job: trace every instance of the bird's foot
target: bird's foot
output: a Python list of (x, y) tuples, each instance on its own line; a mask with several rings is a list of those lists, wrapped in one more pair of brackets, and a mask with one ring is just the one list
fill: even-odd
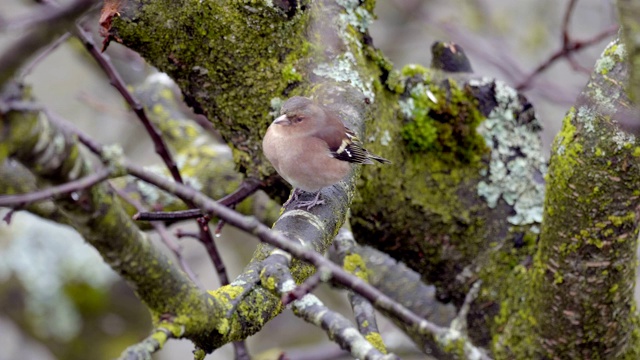
[(298, 198), (298, 194), (299, 190), (296, 188), (295, 187), (290, 197), (282, 206), (284, 207), (288, 206), (291, 202), (296, 201)]
[(309, 201), (302, 201), (296, 204), (297, 209), (298, 208), (306, 208), (307, 211), (314, 207), (325, 203), (325, 201), (321, 199), (319, 199), (320, 195), (320, 191), (318, 191), (318, 192), (314, 199)]

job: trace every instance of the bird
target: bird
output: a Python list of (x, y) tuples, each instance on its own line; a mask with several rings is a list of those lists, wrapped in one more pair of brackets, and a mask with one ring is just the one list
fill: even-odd
[(391, 163), (390, 161), (367, 151), (353, 131), (347, 128), (336, 113), (306, 97), (294, 96), (284, 102), (280, 110), (280, 115), (269, 126), (263, 139), (262, 145), (264, 154), (281, 177), (294, 187), (293, 193), (284, 206), (297, 199), (300, 192), (317, 193), (314, 200), (299, 202), (296, 207), (310, 209), (325, 202), (319, 197), (321, 189), (338, 183), (350, 173), (352, 164), (372, 164), (376, 161), (383, 164)]

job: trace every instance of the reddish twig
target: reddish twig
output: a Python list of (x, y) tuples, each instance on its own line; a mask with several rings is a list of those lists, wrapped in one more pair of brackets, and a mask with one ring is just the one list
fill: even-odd
[(7, 214), (3, 217), (3, 221), (8, 225), (10, 225), (13, 216), (17, 210), (21, 209), (20, 207), (16, 207), (11, 209), (7, 212)]
[(78, 25), (76, 27), (75, 36), (81, 40), (87, 50), (105, 73), (109, 79), (112, 86), (114, 86), (134, 112), (143, 125), (153, 141), (155, 151), (162, 159), (175, 181), (180, 183), (184, 183), (176, 164), (171, 155), (165, 142), (160, 133), (152, 123), (148, 117), (144, 108), (128, 89), (124, 81), (107, 56), (102, 53), (96, 48), (91, 35)]
[(198, 209), (189, 209), (187, 210), (176, 211), (170, 212), (139, 212), (133, 215), (133, 220), (144, 221), (163, 221), (173, 223), (182, 220), (192, 219), (196, 219), (203, 216), (202, 210)]
[(566, 45), (565, 46), (570, 43), (569, 26), (571, 17), (573, 13), (573, 11), (577, 2), (577, 0), (569, 0), (566, 11), (565, 11), (563, 19), (562, 31), (562, 35), (563, 45)]
[[(172, 251), (179, 263), (181, 268), (196, 285), (202, 289), (205, 289), (204, 285), (200, 282), (198, 278), (192, 270), (182, 254), (182, 247), (175, 241), (173, 239), (171, 235), (162, 222), (152, 222), (151, 225), (158, 234), (160, 238), (167, 248)], [(138, 201), (134, 199), (122, 190), (110, 184), (111, 188), (117, 193), (119, 197), (126, 201), (133, 206), (139, 211), (143, 211), (146, 210), (144, 205), (143, 205)]]
[(0, 196), (0, 206), (11, 207), (16, 206), (21, 207), (28, 204), (49, 199), (50, 198), (58, 196), (66, 195), (73, 192), (83, 190), (107, 179), (112, 174), (113, 170), (109, 168), (101, 168), (92, 174), (82, 178), (49, 188), (38, 191), (22, 194)]
[[(217, 273), (220, 281), (221, 285), (229, 285), (229, 280), (226, 272), (226, 268), (220, 256), (213, 238), (210, 231), (207, 225), (207, 230), (202, 232), (202, 227), (198, 233), (185, 232), (180, 229), (176, 232), (176, 236), (180, 238), (185, 237), (189, 237), (194, 238), (200, 241), (205, 247)], [(199, 222), (203, 219), (207, 217), (202, 217), (198, 219)]]
[(583, 71), (585, 68), (578, 64), (571, 54), (573, 54), (616, 34), (618, 30), (618, 25), (614, 25), (589, 39), (585, 40), (573, 40), (570, 35), (569, 30), (569, 25), (577, 0), (569, 0), (563, 19), (561, 47), (553, 53), (535, 69), (520, 82), (515, 88), (519, 91), (523, 91), (531, 87), (533, 79), (546, 70), (557, 61), (562, 58), (566, 58), (567, 60), (575, 70)]
[[(96, 48), (91, 35), (79, 26), (76, 26), (76, 35), (83, 43), (87, 49), (110, 79), (111, 84), (116, 88), (134, 111), (150, 136), (154, 144), (156, 153), (160, 156), (169, 170), (173, 178), (177, 183), (184, 184), (182, 177), (177, 166), (170, 153), (167, 145), (159, 132), (147, 116), (144, 108), (127, 88), (124, 82), (119, 74), (112, 64), (108, 57), (101, 52)], [(205, 246), (219, 276), (221, 283), (224, 285), (228, 284), (228, 277), (226, 273), (226, 269), (215, 245), (213, 236), (207, 224), (207, 221), (202, 221), (206, 217), (197, 218), (200, 230), (200, 235), (198, 238)], [(187, 202), (188, 207), (195, 208), (194, 204)]]
[(320, 283), (329, 279), (331, 274), (326, 270), (320, 267), (315, 273), (300, 285), (295, 288), (291, 291), (283, 295), (281, 301), (286, 306), (292, 302), (300, 299), (304, 296), (312, 292)]
[[(185, 210), (170, 212), (140, 212), (134, 215), (134, 220), (145, 221), (159, 221), (174, 222), (182, 220), (198, 218), (204, 215), (200, 209), (188, 209), (190, 210)], [(262, 185), (260, 181), (256, 179), (249, 178), (244, 180), (234, 192), (218, 200), (219, 203), (228, 207), (232, 208), (257, 191)]]
[(255, 193), (262, 185), (261, 181), (251, 178), (250, 178), (244, 180), (235, 191), (228, 195), (222, 198), (217, 202), (228, 207), (233, 207), (241, 202), (248, 197)]

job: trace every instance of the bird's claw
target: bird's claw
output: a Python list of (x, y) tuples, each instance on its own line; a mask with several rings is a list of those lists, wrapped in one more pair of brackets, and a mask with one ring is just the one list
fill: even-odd
[[(301, 201), (294, 205), (295, 208), (306, 208), (307, 211), (318, 205), (324, 204), (326, 202), (322, 199), (320, 199), (320, 192), (318, 192), (313, 200), (305, 201)], [(288, 200), (283, 204), (283, 208), (287, 206), (293, 202), (298, 200), (300, 191), (296, 187)]]
[(296, 207), (299, 208), (306, 208), (307, 211), (314, 207), (325, 203), (325, 201), (321, 199), (315, 198), (314, 200), (306, 201), (302, 201), (296, 204)]

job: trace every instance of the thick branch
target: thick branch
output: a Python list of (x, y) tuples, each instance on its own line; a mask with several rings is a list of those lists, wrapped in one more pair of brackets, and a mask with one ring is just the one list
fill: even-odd
[[(509, 358), (591, 358), (596, 357), (637, 358), (638, 337), (634, 335), (638, 321), (633, 310), (636, 306), (633, 295), (637, 258), (638, 217), (636, 208), (640, 202), (637, 191), (640, 180), (640, 170), (636, 165), (640, 141), (618, 129), (617, 122), (629, 115), (629, 100), (625, 91), (629, 68), (624, 60), (622, 45), (615, 40), (604, 52), (583, 92), (565, 118), (561, 132), (556, 136), (550, 162), (544, 220), (539, 242), (539, 250), (528, 280), (533, 286), (521, 289), (521, 303), (514, 302), (509, 307), (515, 314), (506, 324), (505, 338), (498, 342), (499, 355)], [(533, 346), (522, 340), (523, 336), (537, 339)]]

